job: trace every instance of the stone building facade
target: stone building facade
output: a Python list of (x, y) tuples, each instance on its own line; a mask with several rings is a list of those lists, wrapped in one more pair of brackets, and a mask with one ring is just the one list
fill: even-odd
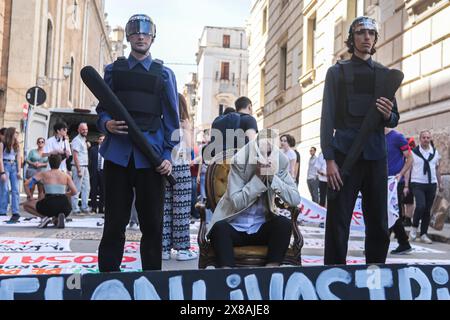
[[(446, 197), (450, 200), (450, 89), (450, 2), (445, 0), (253, 0), (249, 30), (249, 96), (255, 103), (258, 120), (263, 126), (279, 129), (281, 133), (290, 133), (296, 138), (302, 159), (300, 175), (302, 191), (306, 189), (306, 177), (310, 146), (316, 146), (320, 151), (320, 118), (325, 76), (328, 68), (338, 60), (349, 58), (344, 42), (347, 37), (349, 25), (356, 16), (367, 15), (378, 19), (381, 29), (374, 59), (391, 68), (397, 68), (405, 72), (405, 80), (397, 95), (401, 118), (398, 130), (409, 136), (417, 137), (420, 130), (429, 129), (433, 132), (437, 146), (442, 156), (441, 171), (444, 175)], [(310, 195), (305, 191), (304, 196)]]
[(234, 103), (237, 98), (241, 96), (247, 95), (248, 53), (246, 32), (244, 28), (234, 28), (212, 27), (204, 27), (202, 35), (199, 41), (199, 50), (197, 54), (197, 63), (198, 67), (197, 80), (197, 98), (198, 104), (196, 109), (195, 126), (198, 130), (209, 129), (214, 119), (227, 107), (234, 107)]
[[(112, 62), (114, 54), (109, 32), (105, 21), (104, 0), (38, 0), (34, 1), (24, 0), (5, 1), (10, 4), (9, 36), (3, 38), (3, 47), (8, 47), (8, 55), (3, 54), (3, 61), (0, 72), (6, 78), (7, 88), (4, 94), (4, 100), (0, 100), (0, 124), (4, 126), (12, 126), (19, 127), (20, 121), (23, 117), (23, 105), (26, 104), (25, 95), (27, 89), (37, 85), (43, 88), (47, 94), (47, 100), (43, 107), (54, 108), (90, 108), (96, 104), (96, 99), (82, 83), (79, 73), (82, 67), (86, 65), (93, 65), (101, 74), (105, 65)], [(71, 67), (72, 73), (64, 75), (63, 67)]]

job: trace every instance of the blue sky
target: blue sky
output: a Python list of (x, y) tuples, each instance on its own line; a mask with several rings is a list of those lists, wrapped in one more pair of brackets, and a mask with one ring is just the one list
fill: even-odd
[[(151, 50), (152, 57), (160, 59), (167, 63), (188, 63), (195, 64), (195, 54), (198, 48), (198, 41), (205, 26), (238, 27), (244, 27), (250, 13), (251, 0), (133, 0), (105, 0), (105, 10), (108, 14), (108, 22), (113, 27), (119, 25), (124, 26), (131, 15), (138, 13), (148, 14), (156, 24), (157, 36)], [(188, 78), (189, 72), (196, 72), (196, 66), (179, 66), (167, 64), (177, 75), (178, 87), (180, 91)]]

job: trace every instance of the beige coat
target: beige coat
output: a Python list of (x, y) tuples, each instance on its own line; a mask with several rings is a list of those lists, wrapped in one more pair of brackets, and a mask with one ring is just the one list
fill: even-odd
[[(267, 207), (271, 205), (265, 213), (270, 215), (276, 212), (274, 200), (277, 194), (283, 201), (291, 206), (298, 206), (301, 201), (297, 186), (289, 173), (289, 162), (287, 157), (277, 148), (279, 163), (276, 173), (273, 177), (271, 185), (267, 186), (260, 178), (255, 175), (256, 171), (256, 164), (254, 163), (256, 158), (256, 139), (255, 139), (242, 148), (233, 158), (228, 179), (227, 191), (220, 200), (215, 210), (211, 221), (208, 226), (208, 233), (216, 222), (226, 219), (228, 221), (255, 203), (261, 195), (266, 194), (268, 203)], [(249, 163), (249, 159), (253, 159), (253, 163)]]

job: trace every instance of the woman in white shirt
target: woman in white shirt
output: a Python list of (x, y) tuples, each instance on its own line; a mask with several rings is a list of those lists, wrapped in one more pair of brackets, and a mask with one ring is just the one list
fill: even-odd
[(429, 227), (431, 213), (430, 212), (436, 193), (437, 188), (442, 192), (442, 182), (439, 170), (439, 165), (440, 155), (432, 143), (430, 131), (426, 130), (421, 132), (419, 137), (420, 141), (419, 146), (413, 149), (413, 163), (411, 171), (411, 188), (415, 199), (416, 207), (414, 213), (412, 227), (410, 234), (410, 240), (413, 241), (418, 237), (418, 229), (420, 221), (420, 238), (422, 242), (430, 244), (433, 242), (427, 236), (428, 225)]
[(291, 135), (287, 134), (280, 136), (280, 141), (281, 151), (286, 155), (289, 160), (289, 171), (294, 180), (295, 180), (296, 176), (295, 171), (295, 165), (297, 160), (297, 156), (294, 150), (290, 148), (290, 144), (292, 144), (292, 140), (294, 139)]

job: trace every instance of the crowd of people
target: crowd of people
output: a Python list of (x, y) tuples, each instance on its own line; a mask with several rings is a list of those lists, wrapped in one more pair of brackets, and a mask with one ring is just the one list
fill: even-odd
[[(341, 61), (329, 69), (325, 81), (319, 155), (315, 146), (310, 146), (307, 172), (300, 172), (300, 156), (295, 139), (291, 134), (280, 135), (272, 129), (258, 130), (251, 99), (242, 96), (214, 120), (210, 128), (205, 129), (198, 142), (184, 97), (178, 93), (174, 73), (159, 60), (151, 58), (150, 49), (156, 35), (156, 26), (147, 15), (134, 15), (126, 24), (126, 35), (133, 51), (128, 58), (122, 57), (106, 67), (104, 79), (125, 107), (146, 141), (161, 160), (157, 167), (145, 154), (143, 148), (129, 133), (128, 123), (112, 117), (103, 101), (97, 106), (99, 135), (91, 143), (87, 139), (89, 129), (86, 123), (79, 123), (77, 135), (70, 143), (67, 124), (60, 122), (54, 125), (54, 135), (47, 140), (39, 137), (36, 149), (29, 151), (24, 162), (27, 166), (24, 188), (27, 195), (25, 210), (41, 218), (40, 228), (52, 223), (62, 229), (69, 214), (102, 213), (105, 220), (98, 252), (100, 272), (118, 272), (122, 261), (127, 225), (141, 230), (141, 258), (143, 270), (161, 270), (162, 260), (170, 260), (174, 252), (178, 261), (197, 259), (197, 253), (190, 249), (190, 228), (192, 220), (200, 218), (195, 203), (207, 199), (206, 175), (210, 161), (223, 152), (232, 149), (234, 153), (225, 194), (218, 203), (214, 212), (206, 208), (207, 232), (220, 267), (235, 267), (233, 246), (264, 244), (268, 246), (266, 266), (276, 266), (281, 264), (290, 242), (292, 227), (288, 219), (277, 214), (273, 204), (276, 195), (290, 206), (300, 206), (299, 180), (304, 177), (312, 200), (327, 209), (325, 237), (325, 264), (345, 264), (352, 215), (357, 196), (361, 191), (366, 233), (366, 263), (384, 263), (388, 252), (390, 231), (394, 233), (400, 245), (391, 253), (402, 254), (411, 251), (410, 241), (432, 242), (427, 235), (430, 219), (430, 209), (437, 191), (443, 191), (439, 167), (440, 154), (433, 145), (431, 131), (420, 131), (418, 146), (393, 129), (400, 120), (396, 101), (382, 96), (374, 100), (388, 69), (372, 60), (378, 33), (376, 21), (367, 17), (359, 17), (351, 24), (346, 44), (352, 56), (350, 60)], [(12, 215), (9, 223), (19, 222), (19, 184), (23, 162), (15, 128), (0, 129), (0, 215), (6, 215), (9, 201)], [(369, 107), (375, 103), (380, 117), (379, 123), (367, 140), (348, 173), (340, 171), (350, 152)], [(400, 219), (388, 230), (387, 197), (387, 182), (390, 175), (398, 181), (397, 194)], [(412, 218), (409, 237), (405, 231), (408, 216)], [(164, 177), (170, 174), (177, 180), (172, 186)], [(33, 198), (37, 186), (38, 196)]]

